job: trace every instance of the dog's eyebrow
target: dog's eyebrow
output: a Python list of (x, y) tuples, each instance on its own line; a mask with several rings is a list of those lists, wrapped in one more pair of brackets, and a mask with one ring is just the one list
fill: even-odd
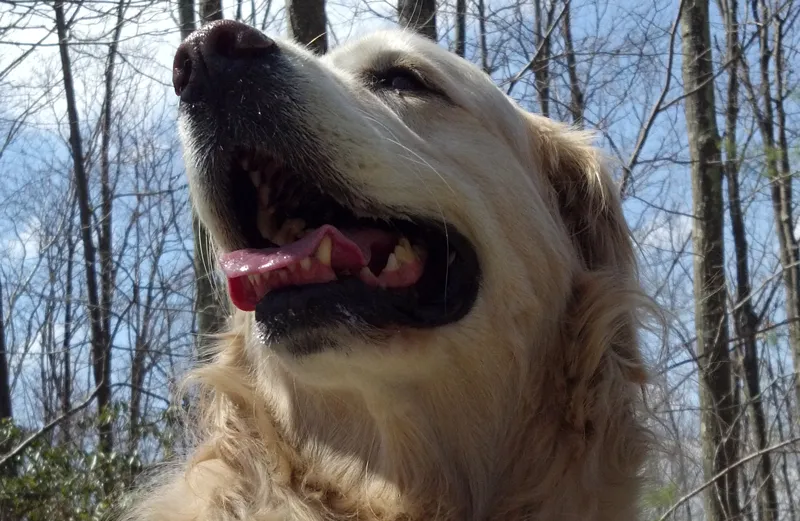
[(366, 81), (373, 75), (378, 75), (394, 68), (403, 68), (412, 71), (420, 77), (428, 87), (431, 94), (449, 103), (454, 103), (442, 85), (441, 74), (433, 64), (423, 58), (418, 57), (408, 51), (385, 49), (374, 54), (361, 65), (359, 73)]

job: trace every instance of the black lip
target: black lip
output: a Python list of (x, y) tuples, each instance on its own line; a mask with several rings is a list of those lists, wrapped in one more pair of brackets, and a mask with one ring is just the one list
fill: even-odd
[[(475, 250), (467, 239), (451, 226), (423, 221), (415, 223), (426, 238), (428, 255), (424, 272), (419, 281), (410, 288), (396, 289), (383, 289), (370, 286), (355, 278), (345, 278), (328, 283), (287, 287), (269, 293), (256, 306), (255, 317), (262, 331), (272, 342), (279, 341), (286, 350), (297, 357), (329, 349), (335, 343), (330, 333), (338, 328), (343, 329), (356, 336), (375, 337), (403, 328), (430, 329), (456, 322), (468, 313), (476, 300), (480, 284), (480, 268)], [(447, 265), (448, 258), (454, 251), (456, 255), (451, 265)]]

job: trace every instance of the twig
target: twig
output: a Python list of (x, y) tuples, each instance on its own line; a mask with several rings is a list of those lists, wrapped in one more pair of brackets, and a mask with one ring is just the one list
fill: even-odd
[(664, 521), (678, 509), (682, 505), (707, 488), (712, 485), (720, 478), (729, 472), (742, 465), (767, 453), (775, 451), (789, 445), (800, 442), (800, 436), (798, 436), (755, 452), (739, 460), (714, 476), (712, 478), (682, 497), (660, 517), (658, 521)]
[(77, 406), (54, 419), (20, 443), (17, 447), (4, 455), (0, 459), (0, 468), (4, 467), (11, 459), (17, 456), (27, 449), (33, 442), (50, 431), (63, 421), (89, 406), (94, 400), (101, 386), (97, 386), (93, 391), (86, 399)]
[(560, 22), (566, 11), (570, 0), (565, 0), (565, 4), (556, 18), (551, 24), (540, 44), (536, 50), (533, 56), (526, 66), (521, 69), (512, 79), (508, 81), (508, 86), (506, 94), (510, 95), (513, 89), (525, 73), (532, 69), (535, 64), (538, 60), (540, 54), (555, 28)]

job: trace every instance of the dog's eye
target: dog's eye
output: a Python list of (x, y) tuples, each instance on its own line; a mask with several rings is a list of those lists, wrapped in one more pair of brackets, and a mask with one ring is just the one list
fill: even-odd
[(417, 73), (409, 69), (399, 67), (395, 67), (383, 72), (374, 74), (372, 83), (374, 88), (378, 88), (389, 89), (397, 91), (414, 92), (426, 91), (430, 89), (418, 75)]

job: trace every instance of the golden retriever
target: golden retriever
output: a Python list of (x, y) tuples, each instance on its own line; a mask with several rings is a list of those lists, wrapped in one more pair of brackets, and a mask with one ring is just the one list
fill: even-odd
[(522, 110), (478, 68), (427, 40), (403, 30), (375, 33), (319, 57), (291, 42), (272, 39), (240, 23), (223, 20), (197, 31), (181, 45), (175, 57), (174, 86), (181, 100), (179, 123), (192, 195), (198, 213), (214, 239), (235, 311), (213, 361), (190, 376), (201, 389), (203, 418), (199, 443), (186, 465), (144, 492), (126, 518), (141, 521), (225, 521), (418, 520), (422, 521), (635, 520), (642, 465), (650, 444), (639, 407), (646, 373), (637, 342), (637, 316), (647, 302), (638, 285), (632, 245), (615, 187), (588, 135)]

